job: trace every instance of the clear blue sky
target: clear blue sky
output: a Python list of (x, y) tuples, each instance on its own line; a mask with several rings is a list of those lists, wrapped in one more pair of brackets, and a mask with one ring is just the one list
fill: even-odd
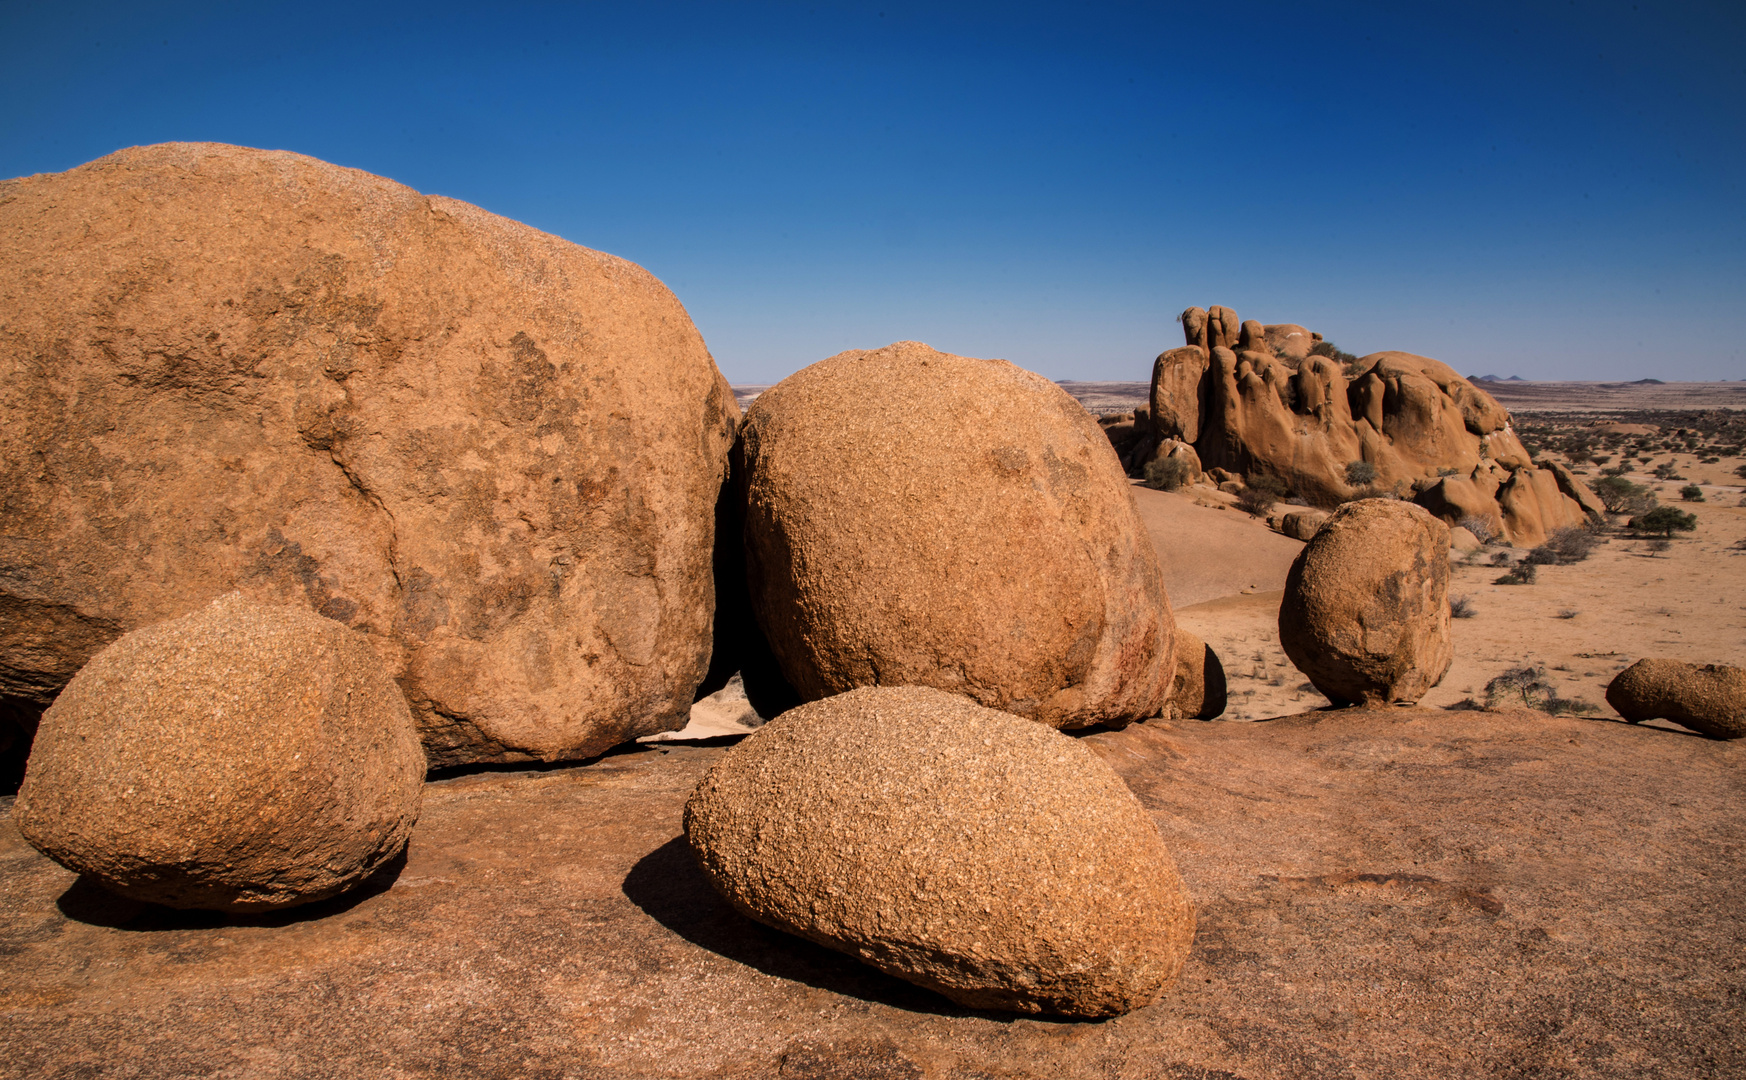
[(1713, 3), (1066, 5), (834, 4), (382, 5), (305, 3), (114, 5), (0, 0), (0, 176), (62, 170), (130, 144), (205, 139), (297, 151), (459, 198), (646, 266), (677, 292), (731, 381), (769, 382), (833, 352), (915, 338), (963, 354), (1003, 357), (1055, 378), (1146, 379), (1155, 353), (1180, 342), (1172, 317), (1187, 305), (1225, 303), (1245, 318), (1304, 323), (1358, 354), (1393, 347), (1440, 357), (1463, 371), (1543, 378), (1746, 378), (1746, 2)]

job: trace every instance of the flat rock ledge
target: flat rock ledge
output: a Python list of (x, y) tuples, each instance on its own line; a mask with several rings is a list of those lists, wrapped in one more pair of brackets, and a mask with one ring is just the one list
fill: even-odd
[(1394, 708), (1315, 713), (1262, 723), (1153, 722), (1084, 737), (1129, 783), (1158, 823), (1199, 910), (1199, 931), (1179, 985), (1157, 1004), (1105, 1023), (1057, 1022), (970, 1011), (828, 950), (750, 923), (714, 895), (679, 837), (682, 805), (720, 747), (642, 747), (575, 768), (480, 773), (430, 784), (406, 861), (356, 893), (304, 909), (253, 918), (167, 911), (109, 897), (29, 849), (7, 819), (0, 823), (0, 1077), (223, 1075), (227, 1077), (898, 1077), (952, 1080), (1028, 1077), (1673, 1077), (1745, 1075), (1746, 923), (1746, 745), (1596, 719)]

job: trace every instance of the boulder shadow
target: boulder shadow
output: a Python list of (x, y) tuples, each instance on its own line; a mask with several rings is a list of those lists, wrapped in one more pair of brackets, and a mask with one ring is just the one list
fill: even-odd
[(698, 866), (682, 835), (644, 856), (630, 871), (621, 887), (624, 895), (653, 919), (694, 945), (771, 976), (845, 996), (910, 1012), (949, 1017), (979, 1017), (1005, 1023), (1018, 1018), (1016, 1014), (971, 1009), (956, 1005), (944, 996), (883, 973), (852, 958), (799, 937), (769, 928), (738, 913), (719, 895)]
[(236, 927), (282, 927), (336, 916), (390, 890), (407, 863), (405, 850), (348, 891), (324, 900), (292, 907), (254, 913), (240, 913), (178, 908), (127, 898), (109, 891), (92, 878), (82, 875), (57, 898), (56, 907), (69, 920), (89, 925), (134, 932), (188, 931)]

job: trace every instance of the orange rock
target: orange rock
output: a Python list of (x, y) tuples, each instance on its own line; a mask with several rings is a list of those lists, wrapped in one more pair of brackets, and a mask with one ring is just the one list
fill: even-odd
[(233, 588), (263, 602), (300, 604), (366, 634), (406, 691), (434, 763), (582, 758), (639, 735), (682, 726), (711, 653), (713, 512), (739, 410), (695, 328), (674, 295), (641, 268), (455, 201), (295, 154), (208, 144), (172, 144), (125, 150), (68, 172), (0, 182), (0, 304), (7, 326), (0, 351), (0, 489), (7, 493), (0, 694), (46, 703), (98, 647), (127, 630), (191, 612)]

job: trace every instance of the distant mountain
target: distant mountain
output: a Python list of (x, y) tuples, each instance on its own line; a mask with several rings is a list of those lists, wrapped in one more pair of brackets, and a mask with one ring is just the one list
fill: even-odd
[(1651, 378), (1644, 378), (1630, 383), (1627, 385), (1665, 385), (1663, 380)]
[(1518, 376), (1501, 377), (1494, 374), (1488, 374), (1480, 376), (1470, 377), (1469, 381), (1474, 382), (1520, 382), (1527, 381)]

